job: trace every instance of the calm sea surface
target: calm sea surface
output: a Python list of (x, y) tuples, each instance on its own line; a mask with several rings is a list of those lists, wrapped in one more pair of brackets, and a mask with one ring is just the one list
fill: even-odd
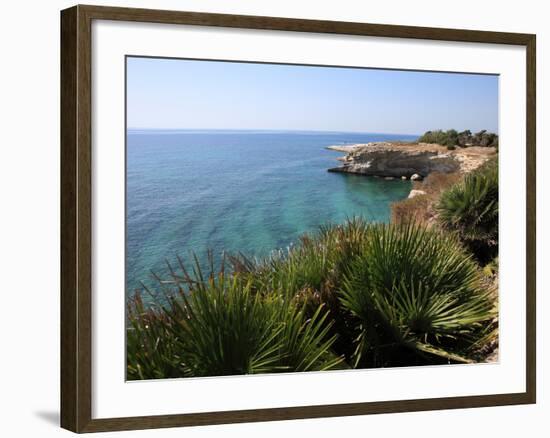
[(189, 261), (190, 252), (195, 252), (201, 262), (205, 264), (207, 248), (218, 256), (223, 252), (241, 252), (250, 256), (263, 257), (275, 249), (286, 248), (304, 232), (314, 231), (321, 224), (342, 222), (348, 217), (359, 215), (371, 221), (389, 221), (390, 203), (406, 197), (410, 190), (410, 182), (327, 172), (327, 168), (338, 166), (335, 158), (344, 154), (323, 149), (328, 145), (389, 140), (413, 140), (415, 136), (379, 134), (320, 133), (183, 131), (127, 131), (127, 245), (126, 266), (127, 293), (131, 294), (141, 282), (150, 283), (150, 271), (165, 273), (165, 259), (175, 262), (176, 254)]

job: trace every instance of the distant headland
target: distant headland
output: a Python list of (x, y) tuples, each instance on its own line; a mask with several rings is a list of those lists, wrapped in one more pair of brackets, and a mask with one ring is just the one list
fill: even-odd
[(336, 159), (342, 163), (339, 167), (327, 169), (331, 172), (338, 172), (390, 178), (415, 179), (421, 179), (433, 172), (448, 173), (467, 173), (479, 167), (498, 152), (498, 135), (484, 131), (474, 134), (469, 131), (459, 133), (455, 130), (448, 131), (428, 131), (415, 142), (374, 142), (363, 144), (337, 145), (327, 147), (327, 149), (346, 153), (345, 156)]

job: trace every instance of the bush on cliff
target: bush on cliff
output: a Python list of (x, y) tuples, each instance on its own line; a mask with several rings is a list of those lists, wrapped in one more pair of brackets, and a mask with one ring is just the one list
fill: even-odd
[(210, 272), (205, 279), (198, 267), (189, 275), (182, 262), (169, 279), (159, 280), (165, 293), (155, 309), (144, 309), (138, 296), (129, 301), (127, 362), (129, 379), (136, 379), (332, 369), (346, 367), (372, 367), (474, 361), (478, 345), (494, 316), (493, 304), (483, 283), (481, 272), (453, 235), (410, 224), (398, 225), (370, 224), (358, 218), (344, 224), (324, 227), (312, 235), (305, 235), (296, 246), (261, 261), (253, 261), (241, 256), (231, 258), (232, 274)]
[(437, 144), (448, 146), (455, 146), (458, 142), (458, 134), (456, 130), (442, 131), (444, 130), (436, 130), (434, 131), (428, 131), (421, 136), (418, 140), (418, 142)]
[(418, 142), (434, 144), (439, 144), (447, 147), (452, 150), (457, 146), (464, 147), (471, 146), (494, 147), (498, 147), (498, 135), (494, 133), (490, 133), (485, 130), (472, 134), (470, 130), (466, 130), (459, 133), (454, 128), (446, 131), (440, 130), (428, 131), (418, 138)]

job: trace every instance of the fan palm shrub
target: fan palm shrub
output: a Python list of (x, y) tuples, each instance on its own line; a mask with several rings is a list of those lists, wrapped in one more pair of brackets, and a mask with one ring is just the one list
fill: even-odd
[(439, 221), (445, 229), (457, 232), (461, 240), (476, 256), (482, 263), (486, 263), (495, 257), (498, 252), (498, 169), (497, 159), (493, 159), (480, 168), (465, 176), (463, 180), (442, 193), (438, 204), (436, 208)]
[(181, 355), (184, 359), (184, 366), (188, 373), (194, 376), (202, 376), (261, 373), (287, 371), (305, 371), (331, 369), (341, 361), (329, 353), (336, 336), (327, 337), (331, 324), (325, 325), (326, 315), (321, 305), (312, 317), (307, 319), (303, 310), (285, 298), (276, 294), (264, 296), (252, 292), (250, 281), (242, 282), (238, 276), (228, 280), (209, 281), (208, 285), (201, 285), (193, 290), (188, 296), (182, 295), (182, 301), (188, 318), (180, 322), (176, 327)]
[[(237, 275), (227, 277), (222, 273), (204, 280), (198, 267), (196, 279), (184, 273), (180, 276), (175, 274), (168, 280), (160, 280), (165, 288), (165, 304), (159, 304), (159, 309), (151, 313), (158, 318), (148, 317), (145, 324), (138, 318), (135, 304), (129, 314), (134, 326), (128, 337), (132, 353), (128, 355), (128, 378), (154, 378), (170, 371), (165, 377), (192, 377), (300, 371), (326, 370), (338, 367), (343, 360), (330, 351), (337, 335), (328, 335), (333, 322), (328, 321), (325, 309), (320, 305), (312, 316), (308, 316), (303, 307), (277, 293), (265, 295), (254, 292), (251, 279)], [(148, 354), (139, 353), (147, 350)]]
[(401, 225), (376, 225), (369, 227), (368, 237), (363, 243), (362, 253), (353, 260), (343, 282), (341, 293), (341, 305), (350, 311), (356, 319), (357, 335), (353, 363), (355, 367), (402, 365), (402, 358), (407, 357), (407, 351), (419, 356), (437, 356), (449, 361), (468, 362), (469, 351), (483, 335), (494, 316), (494, 305), (484, 284), (479, 270), (473, 260), (463, 249), (459, 241), (451, 235), (411, 224)]
[(248, 259), (242, 255), (230, 258), (234, 271), (248, 276), (252, 279), (254, 290), (261, 294), (270, 294), (275, 291), (303, 306), (307, 317), (314, 315), (319, 306), (323, 306), (329, 314), (325, 322), (331, 322), (330, 335), (338, 335), (331, 349), (339, 356), (344, 356), (349, 360), (353, 351), (354, 330), (350, 323), (349, 312), (341, 308), (338, 293), (344, 273), (348, 268), (350, 263), (358, 253), (369, 229), (368, 222), (354, 216), (342, 224), (331, 224), (320, 227), (316, 233), (303, 235), (297, 244), (290, 247), (287, 251), (274, 253), (268, 259), (256, 261)]
[(141, 295), (137, 293), (128, 301), (127, 312), (128, 326), (126, 332), (127, 380), (172, 378), (181, 377), (183, 373), (180, 356), (176, 346), (177, 340), (171, 327), (173, 319), (161, 310), (144, 306)]
[(178, 350), (182, 358), (182, 365), (189, 376), (207, 376), (272, 372), (280, 366), (278, 354), (279, 347), (275, 341), (282, 331), (282, 326), (279, 322), (276, 306), (269, 302), (264, 302), (259, 295), (251, 295), (249, 284), (241, 284), (237, 278), (227, 281), (210, 281), (207, 285), (199, 284), (189, 295), (181, 294), (182, 300), (174, 302), (182, 307), (182, 313), (186, 316), (173, 327), (178, 336)]

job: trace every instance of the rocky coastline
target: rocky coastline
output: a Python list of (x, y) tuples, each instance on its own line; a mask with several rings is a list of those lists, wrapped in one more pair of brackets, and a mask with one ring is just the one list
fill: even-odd
[(373, 143), (361, 144), (328, 146), (327, 149), (346, 153), (343, 157), (336, 158), (342, 163), (339, 167), (329, 168), (328, 172), (336, 172), (358, 174), (377, 177), (409, 179), (415, 180), (424, 178), (433, 172), (448, 173), (467, 173), (479, 167), (497, 153), (495, 147), (476, 147), (458, 148), (451, 150), (442, 145), (423, 143), (406, 143), (372, 142)]

